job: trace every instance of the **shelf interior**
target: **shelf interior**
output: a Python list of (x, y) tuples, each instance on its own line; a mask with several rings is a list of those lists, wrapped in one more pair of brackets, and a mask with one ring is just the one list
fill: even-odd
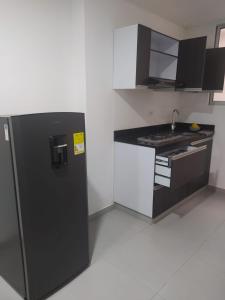
[(164, 35), (160, 33), (153, 31), (152, 30), (151, 37), (151, 49), (157, 51), (172, 55), (177, 57), (178, 55), (179, 43), (180, 42), (170, 37)]
[(177, 58), (172, 56), (162, 54), (162, 53), (151, 51), (150, 60), (150, 71), (149, 75), (150, 77), (161, 78), (165, 79), (176, 80), (177, 64)]

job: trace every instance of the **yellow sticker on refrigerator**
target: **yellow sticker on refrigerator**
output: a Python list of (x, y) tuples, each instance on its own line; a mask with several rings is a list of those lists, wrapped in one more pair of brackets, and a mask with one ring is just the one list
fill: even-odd
[(78, 132), (80, 133), (75, 133), (73, 134), (74, 146), (74, 155), (78, 155), (86, 153), (85, 152), (85, 136), (84, 132)]

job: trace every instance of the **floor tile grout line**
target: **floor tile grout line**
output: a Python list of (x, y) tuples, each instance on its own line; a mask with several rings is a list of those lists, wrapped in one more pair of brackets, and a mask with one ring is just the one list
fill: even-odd
[[(168, 280), (163, 284), (162, 285), (154, 295), (152, 299), (158, 295), (163, 298), (160, 293), (163, 289), (168, 283), (176, 274), (178, 272), (198, 253), (204, 245), (215, 233), (220, 227), (222, 227), (225, 222), (225, 218), (223, 218), (214, 228), (207, 234), (205, 236), (198, 246), (183, 263), (179, 266), (177, 270), (172, 273), (171, 276), (168, 276)], [(130, 241), (139, 235), (143, 233), (148, 227), (150, 231), (153, 225), (143, 220), (139, 220), (145, 223), (142, 228), (137, 229), (134, 234), (123, 240), (122, 242), (125, 243)], [(138, 281), (151, 289), (154, 289), (149, 285), (143, 280), (140, 277), (132, 275), (133, 278), (137, 278)], [(117, 265), (112, 263), (106, 259), (104, 259), (104, 261), (111, 265), (112, 265), (119, 271), (124, 274), (128, 273), (120, 269)], [(131, 215), (134, 219), (138, 219), (136, 217)], [(121, 244), (121, 240), (120, 243), (118, 244)]]
[[(134, 235), (138, 234), (142, 231), (144, 231), (147, 227), (151, 228), (152, 224), (149, 223), (143, 220), (141, 220), (138, 218), (129, 214), (128, 215), (132, 217), (136, 220), (140, 220), (139, 221), (144, 223), (142, 228), (135, 230), (136, 232), (135, 231)], [(98, 217), (98, 219), (97, 217), (95, 221), (99, 220), (104, 216), (105, 216), (107, 215), (103, 215), (101, 216)], [(132, 239), (134, 237), (130, 237), (125, 241), (128, 241)], [(113, 209), (109, 212), (107, 213), (109, 214), (115, 209)]]
[[(148, 226), (144, 226), (143, 228), (138, 230), (131, 236), (126, 239), (123, 239), (125, 240), (119, 242), (119, 245), (122, 245), (132, 240), (141, 233), (143, 232), (141, 231), (144, 231), (147, 227)], [(118, 245), (115, 245), (116, 248)], [(151, 226), (150, 223), (149, 225)], [(112, 247), (114, 247), (113, 245)]]
[[(222, 224), (217, 225), (215, 229), (208, 235), (208, 237), (205, 238), (201, 243), (197, 249), (193, 252), (189, 258), (187, 258), (183, 264), (173, 273), (165, 284), (163, 284), (163, 285), (157, 293), (156, 295), (159, 295), (161, 297), (160, 291), (162, 291), (171, 279), (186, 265), (200, 250), (207, 241), (211, 235), (212, 235), (217, 231), (220, 226), (221, 228), (224, 223), (225, 225), (225, 219), (224, 221), (220, 223)], [(208, 262), (207, 264), (209, 265)], [(225, 275), (225, 272), (224, 273)]]
[[(142, 228), (135, 230), (134, 234), (129, 236), (130, 237), (124, 238), (122, 239), (124, 240), (119, 240), (115, 245), (111, 245), (111, 247), (112, 249), (118, 247), (118, 245), (123, 245), (128, 242), (131, 241), (143, 231), (147, 228), (151, 228), (152, 224), (149, 223), (142, 220), (141, 221), (145, 223)], [(98, 216), (100, 217), (95, 219), (97, 220), (103, 217), (104, 216)], [(135, 219), (138, 219), (133, 216), (131, 216)], [(109, 212), (108, 213), (108, 214), (112, 212), (111, 211)]]
[[(143, 228), (137, 230), (131, 238), (131, 236), (126, 239), (125, 239), (121, 242), (120, 240), (120, 245), (121, 243), (123, 244), (127, 242), (132, 240), (132, 239), (143, 231), (143, 233), (145, 229), (150, 228), (155, 224), (151, 224), (132, 215), (127, 213), (127, 214), (135, 219), (140, 221), (146, 224), (143, 227)], [(217, 226), (216, 227), (211, 233), (209, 233), (208, 237), (204, 239), (203, 243), (220, 227), (218, 226), (222, 226), (225, 222), (225, 217), (224, 220)], [(114, 209), (115, 211), (115, 208), (113, 209), (109, 212), (108, 211), (109, 216), (110, 214)], [(100, 218), (103, 216), (98, 217)], [(120, 210), (120, 211), (124, 212), (121, 210)], [(113, 245), (112, 247), (114, 247)]]
[(164, 283), (162, 287), (158, 290), (157, 295), (161, 296), (160, 292), (166, 287), (171, 279), (176, 276), (177, 273), (192, 259), (198, 252), (201, 248), (205, 241), (204, 240), (201, 244), (184, 262), (176, 271), (171, 274), (170, 278), (168, 278), (167, 282)]
[[(139, 277), (135, 275), (134, 276), (133, 272), (131, 276), (127, 271), (121, 270), (118, 266), (107, 260), (103, 258), (102, 257), (102, 261), (103, 261), (109, 265), (110, 265), (116, 269), (118, 269), (116, 270), (122, 274), (124, 275), (122, 276), (127, 276), (127, 274), (131, 277), (139, 282), (147, 288), (151, 290), (153, 293), (154, 289), (154, 288), (148, 284)], [(156, 294), (154, 294), (153, 299), (155, 295)]]
[[(214, 235), (216, 231), (224, 225), (225, 225), (225, 219), (222, 223), (221, 221), (221, 224), (217, 226), (213, 232), (208, 236), (208, 238), (206, 238), (198, 251), (199, 252), (200, 250), (204, 245), (209, 240), (209, 236), (213, 236), (213, 233)], [(207, 264), (209, 266), (215, 265), (213, 263), (211, 264), (207, 262), (209, 261), (203, 260), (205, 261), (201, 260), (201, 262)], [(219, 271), (221, 274), (225, 276), (225, 271)]]
[[(174, 277), (177, 272), (187, 263), (198, 253), (205, 243), (214, 232), (216, 232), (217, 229), (225, 223), (225, 220), (224, 220), (219, 224), (218, 224), (214, 230), (210, 233), (208, 235), (201, 243), (198, 248), (194, 251), (193, 252), (175, 272), (171, 274), (170, 278), (169, 277), (168, 281), (173, 277)], [(140, 234), (145, 231), (146, 227), (147, 228), (151, 229), (152, 224), (146, 222), (142, 220), (141, 221), (147, 224), (142, 228), (138, 230), (131, 236), (130, 236), (122, 241), (119, 242), (119, 245), (124, 244), (130, 241), (131, 241)], [(167, 284), (167, 282), (162, 285), (162, 287), (158, 290), (158, 294)], [(118, 243), (117, 245), (113, 245), (112, 248), (117, 247), (118, 247)], [(132, 217), (136, 219), (135, 216), (130, 216)], [(115, 267), (115, 266), (113, 263), (112, 265)]]
[(158, 292), (149, 300), (154, 300), (158, 295), (161, 299), (162, 300), (167, 300), (158, 293), (160, 292)]

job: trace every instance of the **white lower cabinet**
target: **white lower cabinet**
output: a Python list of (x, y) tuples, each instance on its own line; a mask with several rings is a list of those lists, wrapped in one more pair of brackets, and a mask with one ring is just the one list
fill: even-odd
[(153, 214), (153, 201), (154, 183), (155, 161), (155, 149), (147, 147), (115, 142), (114, 177), (114, 202), (152, 218)]

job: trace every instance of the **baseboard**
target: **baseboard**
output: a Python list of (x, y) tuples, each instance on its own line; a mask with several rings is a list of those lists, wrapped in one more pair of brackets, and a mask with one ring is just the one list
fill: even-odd
[(107, 213), (116, 207), (117, 208), (128, 213), (129, 214), (151, 224), (157, 223), (164, 218), (175, 211), (178, 208), (187, 202), (193, 197), (197, 195), (207, 188), (209, 188), (213, 190), (214, 191), (219, 191), (225, 193), (225, 189), (219, 188), (214, 186), (208, 185), (198, 190), (175, 205), (154, 219), (152, 219), (142, 214), (132, 210), (117, 203), (114, 203), (93, 214), (92, 213), (89, 217), (89, 221), (90, 221), (103, 215)]
[(113, 204), (111, 205), (110, 205), (93, 214), (89, 215), (89, 221), (90, 221), (103, 215), (107, 213), (113, 209), (115, 205)]
[(225, 189), (214, 186), (210, 185), (208, 186), (215, 191), (219, 191), (225, 193)]
[(144, 221), (148, 223), (152, 224), (153, 220), (153, 219), (149, 217), (138, 212), (124, 206), (115, 202), (114, 204), (114, 208), (115, 207), (127, 213)]
[[(182, 200), (178, 203), (161, 214), (155, 218), (153, 219), (142, 214), (132, 210), (117, 203), (115, 203), (115, 207), (124, 211), (130, 214), (131, 215), (135, 216), (142, 220), (151, 224), (155, 224), (157, 223), (167, 216), (172, 213), (178, 208), (183, 205), (191, 199), (200, 193), (204, 190), (208, 188), (209, 188), (209, 186), (205, 186), (195, 192)], [(211, 186), (210, 187), (211, 189)]]
[(210, 187), (208, 186), (204, 186), (196, 191), (190, 195), (186, 197), (182, 200), (164, 212), (152, 220), (154, 224), (157, 223), (172, 213), (174, 213), (176, 210), (177, 209), (186, 203), (206, 189)]

